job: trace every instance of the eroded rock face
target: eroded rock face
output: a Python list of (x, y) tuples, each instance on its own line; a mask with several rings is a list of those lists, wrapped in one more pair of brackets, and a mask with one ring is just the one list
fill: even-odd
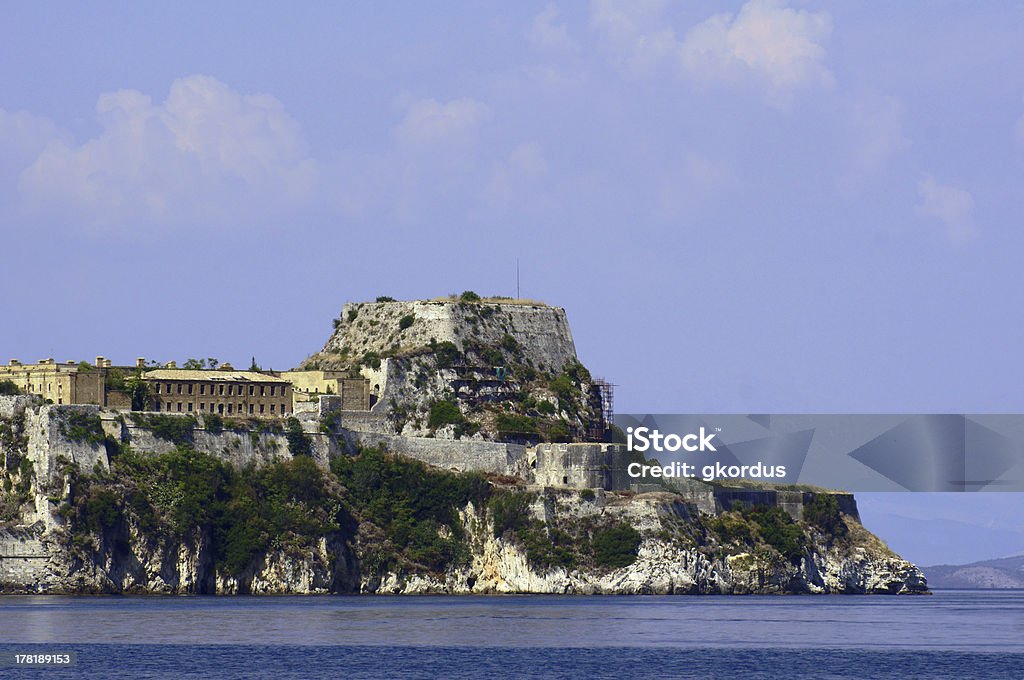
[[(555, 489), (530, 486), (529, 518), (550, 527), (566, 522), (619, 523), (640, 533), (636, 561), (621, 567), (540, 568), (529, 560), (526, 551), (512, 535), (495, 536), (493, 515), (470, 504), (460, 511), (468, 558), (441, 574), (383, 571), (360, 561), (361, 528), (346, 527), (258, 554), (243, 572), (228, 574), (216, 567), (211, 538), (199, 530), (176, 538), (148, 531), (130, 514), (92, 534), (73, 533), (58, 508), (68, 489), (60, 468), (71, 465), (100, 474), (110, 467), (102, 443), (68, 440), (51, 407), (0, 397), (2, 471), (6, 513), (16, 503), (15, 513), (0, 525), (0, 592), (203, 594), (423, 593), (682, 594), (719, 593), (916, 593), (928, 590), (922, 571), (899, 557), (849, 515), (843, 517), (849, 533), (839, 541), (805, 527), (806, 548), (795, 564), (772, 550), (729, 547), (707, 531), (708, 516), (677, 493), (616, 494), (598, 489)], [(257, 462), (258, 455), (242, 455), (225, 443), (222, 453), (232, 463)], [(326, 449), (312, 458), (323, 463), (330, 454)], [(267, 445), (257, 440), (252, 451), (262, 452)]]
[(582, 501), (560, 511), (609, 516), (626, 521), (649, 537), (643, 539), (636, 562), (626, 567), (609, 570), (538, 570), (530, 565), (522, 549), (493, 535), (483, 519), (469, 508), (463, 520), (468, 527), (476, 527), (471, 562), (440, 577), (388, 575), (382, 579), (361, 581), (361, 591), (393, 594), (466, 593), (625, 594), (747, 594), (792, 593), (907, 594), (928, 592), (925, 577), (917, 567), (896, 555), (851, 518), (845, 518), (851, 530), (852, 547), (842, 548), (817, 535), (806, 557), (796, 566), (774, 555), (741, 553), (724, 557), (712, 557), (700, 546), (689, 547), (648, 534), (661, 528), (663, 517), (670, 516), (686, 521), (690, 510), (671, 494), (653, 493), (606, 503)]
[(340, 353), (357, 357), (369, 352), (382, 354), (396, 347), (405, 348), (428, 346), (432, 340), (438, 343), (451, 342), (461, 351), (465, 351), (467, 340), (486, 345), (500, 346), (505, 335), (509, 335), (536, 364), (556, 373), (577, 358), (572, 336), (564, 309), (540, 304), (526, 304), (498, 301), (485, 301), (469, 303), (449, 300), (346, 303), (336, 322), (336, 329), (318, 356), (321, 360)]

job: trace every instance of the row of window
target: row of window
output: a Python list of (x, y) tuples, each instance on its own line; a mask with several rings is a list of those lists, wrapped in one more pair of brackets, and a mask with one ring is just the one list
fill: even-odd
[[(235, 404), (219, 404), (209, 403), (209, 412), (224, 415), (245, 415), (245, 405), (241, 403)], [(175, 406), (174, 402), (164, 402), (156, 401), (156, 411), (165, 410), (169, 412), (194, 412), (194, 402), (177, 402)], [(248, 415), (262, 415), (267, 413), (265, 404), (248, 404)], [(286, 403), (281, 403), (279, 412), (276, 404), (269, 404), (269, 415), (287, 415)], [(207, 403), (199, 402), (198, 411), (202, 413), (207, 412)]]
[[(186, 393), (190, 395), (194, 395), (194, 384), (190, 383), (186, 385), (179, 383), (155, 383), (155, 394), (171, 394), (176, 384), (176, 394), (181, 395)], [(245, 385), (219, 384), (215, 386), (219, 388), (216, 394), (232, 396), (233, 395), (242, 396), (247, 386), (249, 396), (255, 396), (256, 385)], [(279, 389), (272, 385), (269, 391), (269, 396), (284, 396), (286, 393), (284, 385)], [(259, 396), (267, 396), (267, 386), (259, 385)], [(200, 382), (198, 395), (206, 395), (206, 385)], [(214, 385), (209, 385), (209, 395), (214, 396)]]

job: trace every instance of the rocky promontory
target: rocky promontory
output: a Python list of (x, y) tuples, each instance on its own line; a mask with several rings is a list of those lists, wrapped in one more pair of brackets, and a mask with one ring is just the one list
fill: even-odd
[(924, 576), (861, 526), (852, 507), (825, 494), (816, 495), (796, 518), (779, 506), (739, 505), (722, 512), (704, 512), (681, 495), (666, 490), (643, 493), (545, 486), (508, 474), (447, 471), (377, 449), (347, 445), (345, 431), (251, 421), (175, 424), (176, 415), (135, 419), (93, 407), (51, 406), (29, 397), (0, 397), (2, 513), (0, 529), (0, 591), (41, 593), (263, 594), (280, 593), (734, 593), (926, 593)]

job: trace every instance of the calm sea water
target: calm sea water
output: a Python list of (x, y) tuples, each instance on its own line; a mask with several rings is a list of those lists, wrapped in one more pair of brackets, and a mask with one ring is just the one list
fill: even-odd
[(929, 678), (946, 677), (1024, 678), (1024, 591), (938, 591), (934, 596), (563, 597), (541, 596), (447, 597), (98, 597), (0, 596), (0, 653), (76, 653), (74, 667), (28, 670), (0, 666), (0, 677), (91, 678), (420, 678), (636, 678), (717, 677)]

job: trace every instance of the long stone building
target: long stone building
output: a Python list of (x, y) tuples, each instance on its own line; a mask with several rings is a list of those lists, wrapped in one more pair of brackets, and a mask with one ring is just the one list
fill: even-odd
[(250, 416), (270, 418), (286, 416), (293, 412), (292, 384), (286, 379), (265, 373), (253, 371), (235, 371), (229, 366), (216, 370), (161, 369), (147, 371), (143, 376), (153, 387), (154, 410), (178, 413), (213, 414), (231, 416)]
[(15, 359), (0, 368), (0, 381), (10, 381), (22, 392), (41, 396), (55, 404), (92, 404), (129, 411), (133, 402), (124, 384), (125, 377), (139, 376), (151, 385), (151, 403), (144, 408), (162, 412), (230, 415), (278, 418), (292, 414), (301, 405), (314, 404), (322, 395), (338, 395), (341, 411), (366, 411), (371, 405), (369, 382), (364, 378), (354, 378), (343, 372), (314, 370), (276, 372), (236, 371), (228, 363), (211, 370), (178, 369), (173, 361), (162, 368), (147, 369), (144, 358), (137, 359), (135, 366), (113, 366), (111, 360), (98, 355), (94, 364), (70, 361), (59, 363), (50, 358), (31, 364), (23, 364)]

